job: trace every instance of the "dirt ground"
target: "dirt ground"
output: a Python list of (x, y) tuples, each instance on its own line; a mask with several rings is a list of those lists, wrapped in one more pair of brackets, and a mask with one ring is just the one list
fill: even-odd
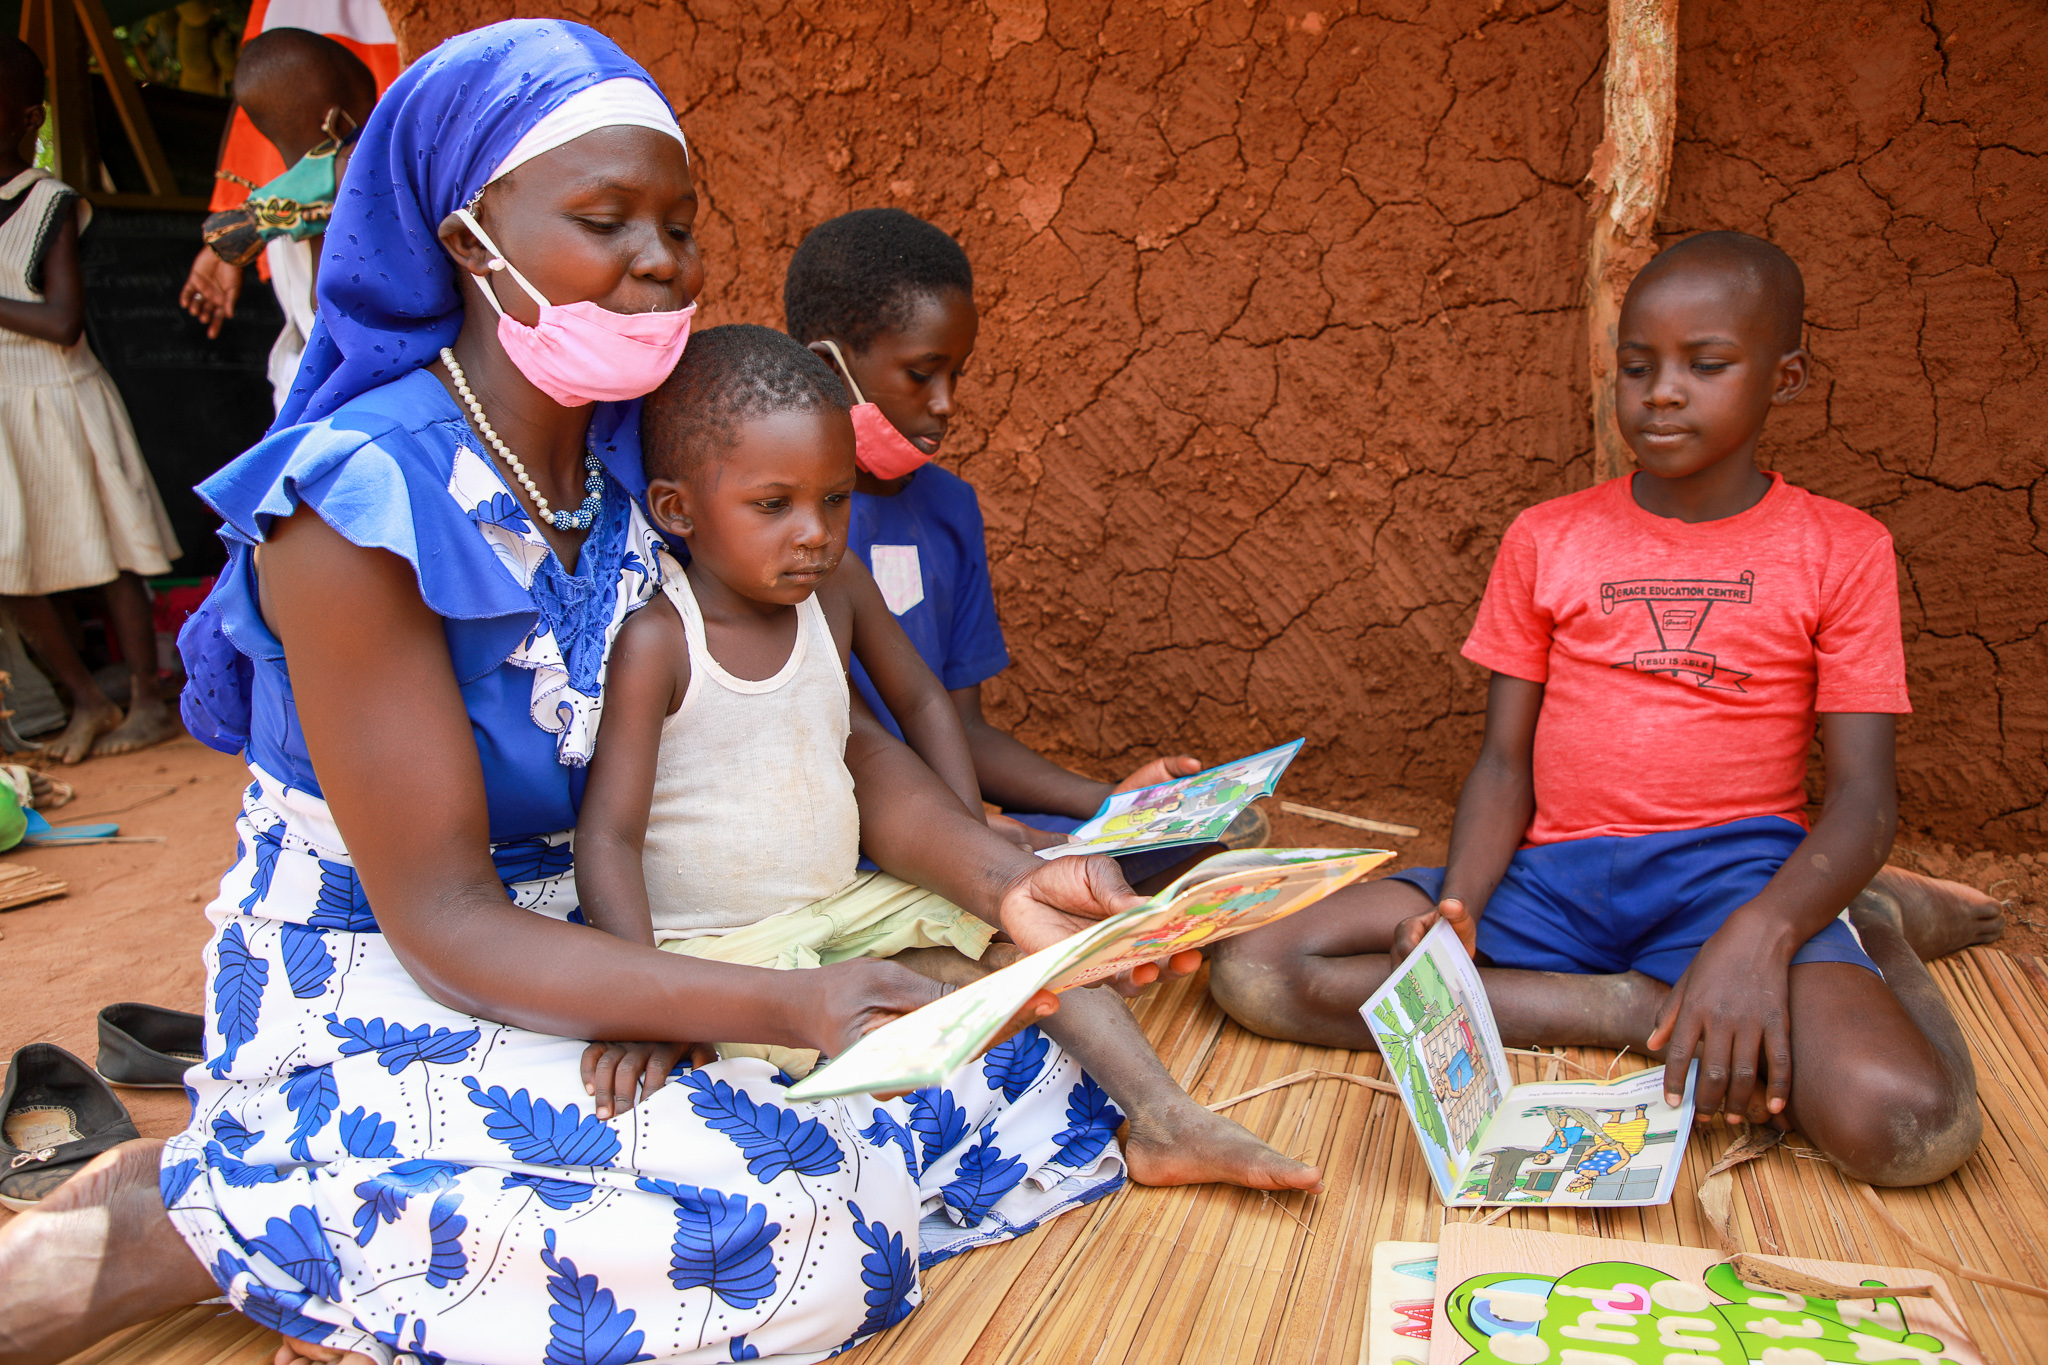
[[(53, 1042), (92, 1063), (96, 1054), (96, 1014), (109, 1003), (136, 1001), (197, 1012), (202, 1005), (203, 981), (199, 953), (210, 931), (203, 912), (234, 853), (233, 821), (248, 774), (242, 764), (186, 738), (134, 754), (94, 760), (57, 772), (79, 790), (77, 800), (50, 814), (54, 824), (81, 823), (77, 818), (147, 800), (128, 813), (109, 816), (125, 835), (162, 835), (163, 843), (21, 848), (0, 855), (0, 865), (26, 864), (68, 882), (68, 895), (0, 915), (0, 1053), (10, 1054), (29, 1042)], [(183, 1127), (189, 1108), (180, 1091), (119, 1091), (144, 1136), (168, 1136)]]

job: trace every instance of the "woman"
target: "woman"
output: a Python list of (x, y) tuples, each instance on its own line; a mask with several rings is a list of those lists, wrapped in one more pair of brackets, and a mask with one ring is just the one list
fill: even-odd
[[(201, 488), (227, 522), (230, 567), (185, 638), (193, 732), (252, 760), (238, 859), (210, 910), (208, 1046), (189, 1129), (163, 1146), (129, 1143), (74, 1180), (0, 1239), (0, 1359), (52, 1361), (125, 1323), (218, 1293), (287, 1337), (279, 1356), (614, 1364), (652, 1358), (812, 1360), (901, 1319), (917, 1301), (916, 1262), (1018, 1232), (1121, 1183), (1113, 1108), (1056, 1048), (991, 1082), (971, 1066), (946, 1087), (898, 1100), (788, 1104), (766, 1063), (734, 1059), (691, 1072), (609, 1123), (583, 1112), (582, 1040), (729, 1038), (831, 1050), (939, 994), (935, 984), (886, 961), (773, 974), (651, 951), (579, 926), (567, 834), (601, 704), (603, 660), (621, 620), (655, 591), (653, 535), (632, 499), (638, 464), (633, 412), (602, 403), (650, 391), (679, 356), (703, 272), (689, 231), (696, 204), (681, 134), (648, 77), (605, 38), (571, 23), (514, 20), (453, 39), (404, 73), (367, 124), (325, 241), (319, 329), (274, 434)], [(885, 868), (989, 914), (1029, 948), (1134, 901), (1106, 859), (1037, 862), (992, 834), (864, 715), (849, 746), (868, 851)]]

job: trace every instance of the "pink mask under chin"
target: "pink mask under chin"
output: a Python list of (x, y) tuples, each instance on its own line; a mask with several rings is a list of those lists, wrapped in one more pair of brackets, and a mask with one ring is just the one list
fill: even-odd
[(823, 344), (829, 349), (856, 401), (850, 412), (856, 439), (855, 460), (857, 467), (880, 479), (891, 480), (905, 477), (932, 459), (903, 435), (876, 405), (864, 398), (836, 344), (827, 339)]
[(850, 414), (856, 437), (856, 465), (878, 478), (892, 480), (909, 475), (931, 458), (901, 434), (873, 402), (863, 402), (853, 407)]
[(621, 401), (649, 394), (671, 374), (687, 343), (695, 304), (673, 311), (626, 314), (606, 310), (587, 300), (559, 306), (551, 303), (508, 262), (466, 208), (456, 214), (494, 256), (493, 267), (503, 265), (517, 283), (539, 303), (540, 317), (531, 328), (506, 313), (488, 283), (479, 284), (498, 316), (497, 334), (509, 357), (525, 377), (555, 402), (572, 408), (598, 401)]

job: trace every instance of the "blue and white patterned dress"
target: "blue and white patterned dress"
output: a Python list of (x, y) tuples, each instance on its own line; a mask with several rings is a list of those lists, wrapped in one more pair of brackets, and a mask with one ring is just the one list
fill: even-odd
[(612, 461), (603, 517), (568, 573), (531, 526), (437, 380), (418, 371), (349, 403), (323, 422), (270, 437), (202, 488), (227, 521), (230, 567), (185, 636), (188, 724), (218, 746), (246, 747), (254, 774), (238, 825), (240, 853), (209, 910), (207, 1061), (189, 1072), (194, 1120), (164, 1152), (161, 1189), (172, 1220), (242, 1312), (289, 1335), (377, 1357), (510, 1365), (627, 1365), (634, 1361), (817, 1360), (902, 1319), (919, 1301), (918, 1266), (1015, 1234), (1122, 1184), (1116, 1110), (1096, 1084), (1034, 1028), (937, 1087), (893, 1101), (785, 1102), (785, 1080), (760, 1061), (732, 1060), (691, 1072), (609, 1122), (590, 1115), (578, 1068), (584, 1043), (496, 1023), (438, 1005), (413, 981), (384, 940), (306, 758), (279, 647), (256, 612), (250, 549), (268, 520), (306, 502), (352, 541), (398, 552), (416, 567), (424, 598), (442, 617), (484, 765), (495, 863), (511, 900), (531, 912), (578, 923), (568, 830), (600, 711), (602, 667), (619, 624), (655, 591), (654, 533), (628, 494), (638, 454), (593, 436)]

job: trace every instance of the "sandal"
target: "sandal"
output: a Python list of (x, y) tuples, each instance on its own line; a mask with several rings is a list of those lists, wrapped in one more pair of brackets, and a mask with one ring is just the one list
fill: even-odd
[(204, 1021), (200, 1015), (139, 1003), (120, 1003), (105, 1007), (98, 1015), (97, 1075), (111, 1084), (132, 1088), (182, 1089), (185, 1070), (203, 1061)]
[(50, 1043), (25, 1045), (12, 1056), (0, 1096), (0, 1206), (19, 1212), (32, 1209), (102, 1152), (140, 1136), (130, 1116), (111, 1089), (77, 1057)]

